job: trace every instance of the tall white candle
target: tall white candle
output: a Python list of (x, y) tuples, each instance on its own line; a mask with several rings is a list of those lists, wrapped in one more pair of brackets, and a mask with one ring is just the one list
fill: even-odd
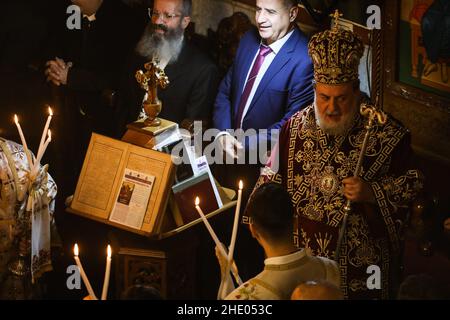
[(97, 298), (88, 279), (86, 274), (85, 273), (78, 255), (79, 255), (79, 249), (77, 244), (75, 244), (74, 249), (74, 258), (79, 269), (80, 274), (85, 285), (90, 296), (93, 300), (97, 300)]
[(32, 161), (30, 152), (29, 152), (27, 144), (21, 127), (17, 116), (15, 113), (14, 117), (14, 121), (17, 127), (22, 144), (24, 151), (25, 154), (27, 158), (28, 163), (30, 170), (30, 172), (33, 167), (33, 163)]
[(226, 274), (228, 274), (230, 270), (231, 264), (232, 263), (235, 246), (239, 221), (240, 210), (242, 197), (243, 181), (242, 183), (242, 179), (239, 183), (238, 198), (235, 213), (234, 221), (231, 240), (229, 248), (227, 263), (226, 270)]
[(110, 276), (111, 262), (111, 254), (112, 254), (110, 245), (108, 245), (107, 250), (107, 254), (106, 267), (104, 280), (102, 293), (101, 298), (101, 300), (107, 300), (107, 296), (109, 283)]
[(221, 244), (216, 234), (209, 223), (202, 210), (199, 205), (200, 201), (199, 197), (196, 197), (195, 201), (195, 205), (196, 209), (204, 223), (217, 247), (218, 247), (224, 257), (227, 257), (227, 254)]
[[(50, 124), (51, 120), (52, 120), (53, 112), (50, 106), (48, 108), (49, 114), (45, 125), (44, 130), (42, 134), (39, 146), (37, 157), (39, 157), (43, 151), (45, 141)], [(42, 159), (42, 156), (41, 157)]]
[(52, 140), (52, 133), (49, 128), (47, 133), (48, 135), (48, 137), (43, 146), (41, 151), (38, 155), (34, 164), (32, 175), (34, 177), (36, 176), (39, 170), (39, 167), (41, 164), (42, 157), (44, 156), (45, 152), (46, 151), (49, 144)]
[(44, 155), (47, 148), (52, 139), (51, 129), (48, 129), (48, 137), (44, 144), (44, 145), (41, 151), (38, 155), (36, 159), (35, 164), (33, 168), (33, 177), (37, 174), (43, 155)]

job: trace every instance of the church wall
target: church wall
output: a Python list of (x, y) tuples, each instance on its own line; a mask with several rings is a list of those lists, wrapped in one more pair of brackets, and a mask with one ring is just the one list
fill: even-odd
[(226, 0), (193, 0), (193, 11), (192, 18), (195, 23), (196, 29), (196, 33), (206, 36), (208, 28), (216, 31), (219, 23), (223, 18), (231, 16), (235, 12), (239, 11), (245, 13), (251, 20), (254, 24), (254, 10), (252, 6), (238, 1)]

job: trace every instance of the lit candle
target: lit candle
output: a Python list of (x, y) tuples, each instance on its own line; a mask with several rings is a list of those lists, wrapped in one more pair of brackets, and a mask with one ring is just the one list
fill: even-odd
[(233, 227), (231, 240), (229, 250), (226, 269), (226, 275), (230, 271), (231, 263), (233, 259), (234, 250), (236, 241), (237, 233), (238, 228), (240, 211), (242, 195), (243, 184), (242, 179), (239, 183), (238, 198), (235, 213), (235, 215)]
[(227, 257), (227, 252), (226, 254), (225, 250), (221, 244), (216, 234), (209, 223), (199, 205), (200, 201), (199, 197), (196, 197), (195, 201), (195, 205), (196, 209), (204, 223), (215, 243), (215, 244), (219, 249), (224, 257)]
[(32, 169), (33, 165), (33, 163), (28, 148), (24, 135), (16, 114), (14, 116), (14, 121), (17, 127), (20, 137), (23, 147), (25, 155), (26, 155), (30, 170)]
[(89, 294), (92, 299), (97, 300), (97, 297), (96, 297), (94, 292), (81, 264), (79, 257), (78, 258), (79, 253), (79, 249), (77, 244), (75, 244), (74, 249), (74, 258), (79, 269), (80, 274), (86, 287)]
[[(48, 132), (51, 120), (52, 120), (53, 112), (50, 106), (48, 108), (49, 114), (45, 125), (44, 130), (42, 134), (39, 146), (37, 157), (39, 157), (43, 151), (45, 139), (47, 135), (47, 131)], [(42, 156), (41, 157), (42, 159)]]
[(48, 136), (47, 140), (46, 140), (40, 153), (38, 153), (33, 170), (33, 175), (34, 177), (37, 173), (39, 169), (40, 164), (43, 156), (44, 155), (47, 148), (52, 139), (52, 136), (51, 131), (49, 128), (47, 133), (48, 135)]
[(107, 295), (109, 283), (110, 276), (111, 262), (111, 248), (108, 244), (107, 251), (106, 269), (105, 274), (103, 288), (102, 293), (101, 300), (105, 300), (107, 299)]

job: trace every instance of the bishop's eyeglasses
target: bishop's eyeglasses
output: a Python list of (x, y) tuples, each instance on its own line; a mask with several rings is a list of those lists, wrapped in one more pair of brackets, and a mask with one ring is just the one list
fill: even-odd
[(170, 21), (174, 19), (182, 16), (181, 14), (169, 13), (164, 12), (162, 13), (159, 12), (150, 8), (148, 8), (148, 15), (151, 19), (155, 19), (156, 20), (159, 18), (164, 21)]

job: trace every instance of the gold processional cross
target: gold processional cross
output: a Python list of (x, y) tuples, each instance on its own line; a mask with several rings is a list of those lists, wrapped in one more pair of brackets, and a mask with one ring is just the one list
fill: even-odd
[(159, 126), (162, 122), (156, 118), (160, 112), (162, 108), (162, 104), (157, 95), (157, 88), (160, 87), (164, 89), (170, 84), (169, 80), (163, 69), (159, 67), (159, 62), (160, 61), (157, 60), (146, 63), (144, 67), (146, 71), (145, 73), (141, 70), (137, 71), (135, 76), (137, 81), (140, 85), (147, 93), (147, 97), (143, 103), (143, 107), (147, 117), (145, 124), (149, 126)]

